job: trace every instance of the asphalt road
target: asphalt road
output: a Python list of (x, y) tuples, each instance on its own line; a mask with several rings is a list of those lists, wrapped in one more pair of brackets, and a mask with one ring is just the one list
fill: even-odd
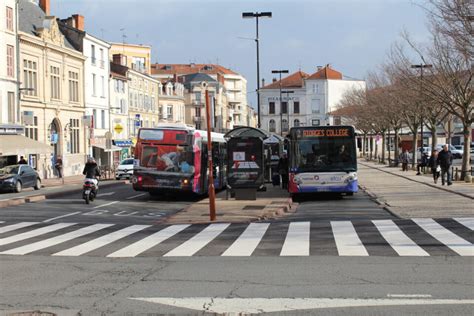
[[(160, 233), (170, 227), (161, 223), (163, 218), (182, 209), (194, 201), (190, 198), (170, 197), (155, 200), (125, 185), (102, 189), (99, 198), (90, 205), (86, 205), (78, 193), (36, 203), (0, 209), (0, 277), (0, 310), (48, 310), (64, 315), (80, 312), (84, 315), (111, 314), (181, 314), (229, 311), (273, 311), (270, 315), (301, 315), (434, 314), (471, 315), (473, 306), (473, 257), (469, 256), (474, 238), (470, 221), (459, 222), (453, 219), (431, 221), (401, 220), (395, 218), (361, 191), (352, 197), (307, 199), (301, 200), (297, 213), (284, 219), (259, 223), (255, 225), (241, 224), (194, 225), (183, 227), (171, 226), (176, 230), (165, 237)], [(398, 248), (389, 245), (376, 230), (383, 224), (389, 224), (386, 239), (403, 232), (414, 244), (398, 243)], [(249, 230), (239, 247), (233, 247), (234, 241)], [(285, 306), (306, 306), (306, 309), (282, 311)], [(442, 232), (438, 240), (427, 232)], [(11, 227), (29, 221), (31, 226)], [(230, 298), (222, 302), (214, 298)], [(266, 298), (277, 299), (270, 302)]]

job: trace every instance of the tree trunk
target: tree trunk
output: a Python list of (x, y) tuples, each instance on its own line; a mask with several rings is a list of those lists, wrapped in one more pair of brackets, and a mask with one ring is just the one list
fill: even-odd
[(395, 166), (398, 167), (399, 159), (399, 154), (400, 156), (399, 149), (399, 129), (397, 128), (398, 129), (394, 129), (394, 154)]
[(415, 165), (417, 161), (417, 143), (418, 137), (417, 133), (415, 133), (413, 134), (412, 147), (413, 151), (412, 152), (412, 168), (415, 168)]
[(462, 163), (461, 176), (461, 180), (464, 180), (467, 173), (470, 167), (470, 155), (471, 135), (471, 129), (470, 125), (464, 124), (463, 125), (463, 135), (464, 143), (463, 154)]
[(362, 148), (363, 157), (367, 156), (366, 155), (366, 149), (367, 135), (368, 134), (364, 133), (363, 138), (363, 147), (362, 145), (363, 149)]
[(430, 127), (431, 137), (431, 142), (432, 140), (431, 149), (431, 153), (435, 150), (437, 143), (437, 139), (436, 128), (432, 129)]
[(382, 132), (381, 135), (382, 133), (382, 154), (381, 161), (384, 165), (385, 161), (385, 158), (386, 148), (385, 144), (386, 138), (385, 139), (386, 135), (386, 132)]

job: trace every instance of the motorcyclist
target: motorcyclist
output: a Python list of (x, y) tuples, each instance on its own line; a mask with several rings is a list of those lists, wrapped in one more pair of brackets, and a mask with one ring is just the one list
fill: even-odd
[(91, 179), (89, 180), (93, 181), (97, 189), (98, 189), (98, 180), (97, 178), (101, 176), (101, 174), (96, 162), (94, 158), (93, 157), (89, 157), (83, 171), (83, 175), (85, 175), (87, 179)]

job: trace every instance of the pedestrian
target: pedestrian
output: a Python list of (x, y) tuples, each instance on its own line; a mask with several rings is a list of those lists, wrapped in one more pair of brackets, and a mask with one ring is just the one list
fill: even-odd
[(445, 144), (442, 151), (438, 153), (437, 161), (441, 168), (441, 176), (442, 184), (443, 186), (446, 182), (448, 186), (452, 184), (451, 173), (450, 169), (452, 164), (453, 159), (453, 155), (449, 149), (448, 144)]
[(282, 181), (282, 188), (284, 189), (288, 189), (288, 182), (289, 178), (288, 173), (288, 160), (287, 153), (285, 152), (283, 152), (282, 157), (279, 159), (278, 166), (279, 173), (281, 177)]
[(410, 158), (410, 156), (407, 149), (406, 149), (401, 153), (400, 158), (401, 163), (402, 161), (402, 171), (408, 171), (408, 165)]
[(55, 168), (57, 172), (58, 178), (61, 178), (63, 182), (64, 182), (62, 170), (63, 170), (63, 162), (61, 156), (58, 156), (55, 163), (54, 168)]
[(25, 156), (20, 156), (20, 161), (19, 159), (18, 164), (28, 164), (24, 157)]
[(422, 150), (421, 159), (419, 163), (417, 165), (417, 174), (415, 175), (421, 175), (420, 168), (425, 167), (429, 164), (428, 163), (429, 158), (428, 153)]
[(438, 179), (440, 175), (441, 168), (437, 160), (438, 156), (438, 152), (435, 150), (433, 150), (430, 159), (429, 157), (428, 165), (431, 169), (431, 170), (433, 177), (434, 183), (437, 184)]

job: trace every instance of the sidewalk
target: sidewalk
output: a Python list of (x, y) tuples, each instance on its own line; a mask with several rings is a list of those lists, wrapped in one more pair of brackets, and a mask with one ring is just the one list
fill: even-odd
[[(296, 211), (297, 203), (293, 203), (287, 191), (277, 187), (273, 187), (272, 184), (266, 184), (267, 192), (257, 192), (257, 200), (236, 200), (230, 197), (226, 201), (226, 191), (222, 191), (216, 194), (216, 221), (211, 222), (240, 223), (244, 223), (282, 216)], [(209, 212), (209, 199), (207, 198), (191, 205), (182, 211), (175, 214), (164, 221), (168, 224), (187, 223), (210, 223)]]
[(362, 161), (359, 164), (359, 180), (360, 186), (373, 196), (393, 213), (402, 218), (429, 217), (433, 218), (474, 216), (474, 185), (462, 182), (454, 182), (452, 186), (441, 186), (440, 180), (436, 186), (433, 182), (431, 175), (425, 175), (417, 176), (415, 171), (402, 172), (399, 168), (394, 168), (372, 162)]

